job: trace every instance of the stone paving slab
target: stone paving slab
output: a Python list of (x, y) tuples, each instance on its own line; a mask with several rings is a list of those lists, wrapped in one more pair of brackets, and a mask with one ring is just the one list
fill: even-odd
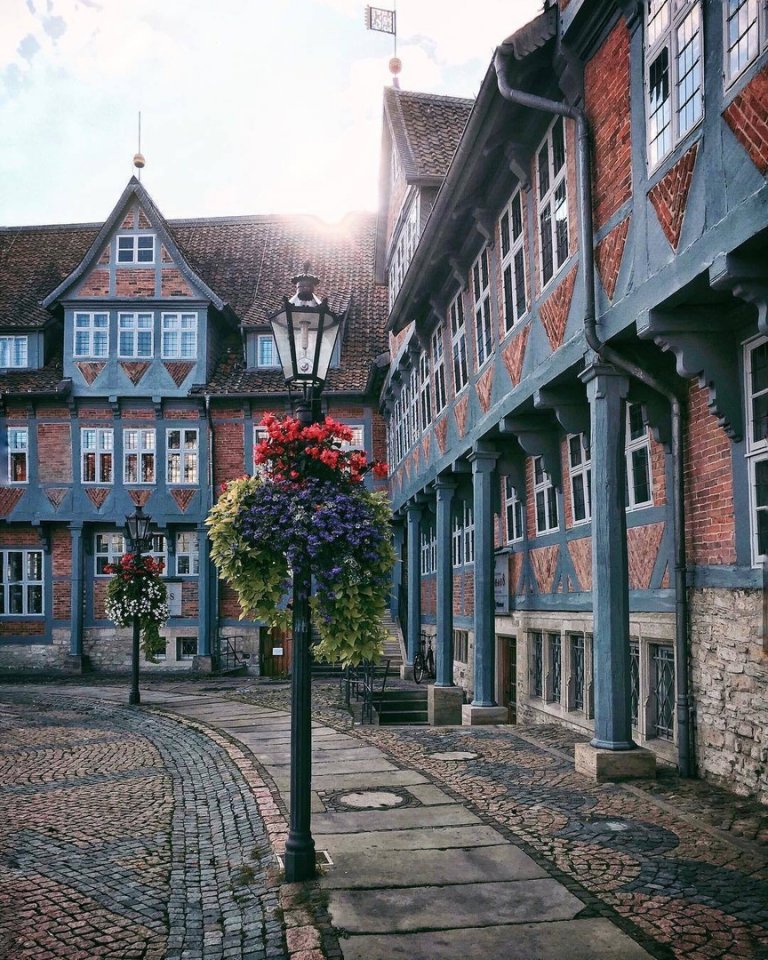
[(547, 876), (546, 871), (517, 847), (506, 843), (495, 846), (471, 848), (421, 849), (416, 857), (410, 858), (407, 871), (403, 871), (403, 855), (401, 851), (378, 850), (374, 859), (366, 852), (335, 853), (334, 866), (323, 875), (320, 883), (324, 889), (385, 888), (408, 887), (412, 884), (436, 886), (453, 883), (492, 882), (506, 880), (540, 879)]
[[(321, 763), (330, 763), (337, 764), (352, 761), (382, 760), (381, 752), (374, 748), (362, 747), (354, 747), (340, 748), (331, 752), (322, 749), (316, 741), (312, 747), (313, 770)], [(255, 745), (254, 752), (257, 759), (270, 766), (282, 766), (290, 764), (290, 751), (274, 749), (268, 750), (263, 749), (261, 745)]]
[(549, 878), (529, 880), (469, 883), (452, 886), (411, 886), (399, 889), (359, 890), (334, 890), (329, 892), (329, 908), (334, 925), (351, 933), (374, 933), (453, 929), (573, 919), (585, 905), (559, 883)]
[(379, 850), (416, 850), (436, 848), (487, 846), (498, 845), (501, 839), (499, 833), (490, 826), (454, 826), (422, 828), (418, 830), (398, 830), (370, 832), (360, 832), (353, 834), (324, 834), (324, 846), (330, 850), (331, 854), (353, 852), (364, 849), (377, 857)]
[(482, 960), (651, 960), (651, 955), (605, 919), (578, 919), (565, 922), (551, 922), (407, 934), (379, 935), (357, 935), (341, 941), (344, 960), (468, 960), (473, 957)]
[(399, 809), (354, 811), (350, 810), (327, 813), (314, 819), (312, 825), (313, 833), (320, 834), (372, 831), (384, 831), (408, 829), (434, 828), (440, 826), (480, 823), (479, 818), (462, 806), (452, 802), (450, 805), (430, 807), (428, 812), (418, 807), (410, 807)]
[[(428, 785), (428, 779), (416, 770), (396, 769), (390, 771), (382, 772), (371, 771), (367, 772), (342, 774), (321, 774), (313, 776), (312, 781), (313, 787), (319, 791), (342, 790), (418, 785)], [(276, 775), (275, 780), (280, 780)]]
[(445, 792), (430, 784), (423, 785), (413, 785), (408, 787), (408, 793), (425, 806), (437, 805), (448, 802), (451, 798)]

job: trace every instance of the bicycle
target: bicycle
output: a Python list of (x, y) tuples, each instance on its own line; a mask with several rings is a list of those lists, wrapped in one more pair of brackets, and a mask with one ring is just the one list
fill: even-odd
[(424, 677), (435, 678), (435, 664), (431, 637), (427, 638), (423, 634), (420, 639), (419, 649), (415, 655), (413, 666), (413, 674), (414, 680), (418, 685)]

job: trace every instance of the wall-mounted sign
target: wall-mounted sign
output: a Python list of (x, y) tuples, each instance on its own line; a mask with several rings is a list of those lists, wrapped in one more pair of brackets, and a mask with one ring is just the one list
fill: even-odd
[(509, 598), (508, 575), (509, 566), (507, 554), (495, 557), (494, 595), (495, 601), (495, 611), (497, 614), (509, 612)]
[(282, 647), (273, 647), (272, 650), (272, 656), (283, 656), (284, 652), (284, 648)]
[(167, 599), (169, 610), (170, 617), (181, 616), (182, 612), (182, 582), (178, 581), (166, 581)]

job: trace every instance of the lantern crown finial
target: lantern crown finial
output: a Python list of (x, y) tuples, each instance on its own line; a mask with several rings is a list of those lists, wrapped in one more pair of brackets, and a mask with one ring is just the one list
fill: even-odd
[(296, 284), (296, 292), (291, 302), (296, 304), (301, 303), (320, 303), (319, 299), (314, 295), (315, 288), (319, 282), (319, 278), (311, 272), (311, 262), (308, 260), (303, 263), (303, 272), (291, 278), (291, 282)]

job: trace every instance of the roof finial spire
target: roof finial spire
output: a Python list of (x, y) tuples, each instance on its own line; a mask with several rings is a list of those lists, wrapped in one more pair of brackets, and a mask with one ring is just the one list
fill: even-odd
[(138, 151), (133, 158), (133, 164), (138, 172), (138, 178), (141, 182), (141, 169), (145, 166), (146, 162), (141, 150), (141, 110), (138, 113)]
[(398, 75), (402, 68), (402, 63), (397, 54), (397, 31), (396, 4), (395, 0), (392, 10), (382, 8), (367, 6), (365, 10), (365, 18), (366, 28), (373, 31), (388, 33), (393, 36), (393, 55), (389, 62), (389, 69), (392, 76), (392, 86), (399, 90), (399, 82)]

